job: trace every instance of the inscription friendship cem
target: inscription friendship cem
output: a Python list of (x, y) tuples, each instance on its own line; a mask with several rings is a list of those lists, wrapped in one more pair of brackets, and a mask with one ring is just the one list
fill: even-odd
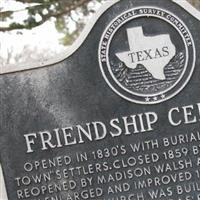
[(87, 37), (75, 51), (67, 58), (57, 63), (29, 70), (24, 70), (2, 74), (0, 78), (1, 96), (0, 110), (1, 109), (0, 156), (9, 200), (126, 200), (200, 200), (200, 94), (199, 90), (200, 80), (200, 60), (198, 56), (200, 43), (199, 35), (200, 31), (200, 18), (194, 9), (184, 1), (178, 2), (167, 0), (160, 1), (154, 0), (124, 0), (109, 2), (108, 6), (97, 20)]

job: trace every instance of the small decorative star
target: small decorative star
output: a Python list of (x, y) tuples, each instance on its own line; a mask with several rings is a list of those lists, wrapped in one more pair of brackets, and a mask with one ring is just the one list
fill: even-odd
[(165, 94), (162, 94), (161, 97), (163, 99), (166, 97)]
[(159, 100), (158, 99), (158, 97), (156, 96), (152, 99), (155, 101)]
[(148, 96), (145, 100), (147, 101), (145, 102), (149, 102), (150, 100), (150, 98)]

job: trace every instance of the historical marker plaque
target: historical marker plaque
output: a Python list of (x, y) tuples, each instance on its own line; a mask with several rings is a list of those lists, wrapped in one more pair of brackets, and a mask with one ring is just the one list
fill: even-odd
[(157, 199), (162, 200), (200, 200), (200, 192), (200, 71), (199, 46), (200, 21), (196, 12), (191, 6), (184, 1), (178, 3), (166, 0), (161, 1), (153, 0), (126, 0), (114, 3), (100, 16), (87, 37), (77, 50), (70, 56), (59, 63), (40, 68), (12, 73), (2, 74), (0, 79), (1, 91), (1, 121), (0, 144), (1, 159), (9, 200), (23, 199), (40, 200), (145, 200)]

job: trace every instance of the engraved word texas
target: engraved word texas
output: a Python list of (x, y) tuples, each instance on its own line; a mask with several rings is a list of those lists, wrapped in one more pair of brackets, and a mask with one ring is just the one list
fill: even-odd
[(164, 34), (157, 36), (144, 36), (143, 29), (142, 27), (138, 27), (134, 28), (131, 28), (127, 29), (129, 46), (131, 51), (118, 53), (115, 55), (129, 68), (134, 69), (136, 68), (138, 64), (142, 64), (147, 70), (155, 79), (164, 80), (166, 79), (164, 72), (164, 68), (176, 54), (176, 49), (170, 38), (169, 34)]

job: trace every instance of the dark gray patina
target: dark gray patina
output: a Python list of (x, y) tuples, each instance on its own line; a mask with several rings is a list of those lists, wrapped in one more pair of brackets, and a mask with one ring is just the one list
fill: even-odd
[[(199, 78), (200, 72), (199, 45), (200, 21), (174, 2), (166, 0), (123, 0), (113, 5), (101, 16), (84, 42), (78, 50), (65, 60), (57, 64), (41, 68), (1, 75), (0, 80), (1, 112), (0, 151), (1, 159), (9, 200), (26, 199), (54, 199), (63, 200), (96, 199), (100, 200), (171, 199), (175, 200), (200, 199), (200, 174), (199, 170), (200, 164), (199, 154), (200, 148), (200, 105)], [(40, 182), (34, 183), (36, 175), (43, 177)], [(84, 156), (83, 161), (79, 161), (81, 152)], [(88, 178), (86, 187), (83, 181)], [(55, 184), (63, 190), (56, 189)]]

